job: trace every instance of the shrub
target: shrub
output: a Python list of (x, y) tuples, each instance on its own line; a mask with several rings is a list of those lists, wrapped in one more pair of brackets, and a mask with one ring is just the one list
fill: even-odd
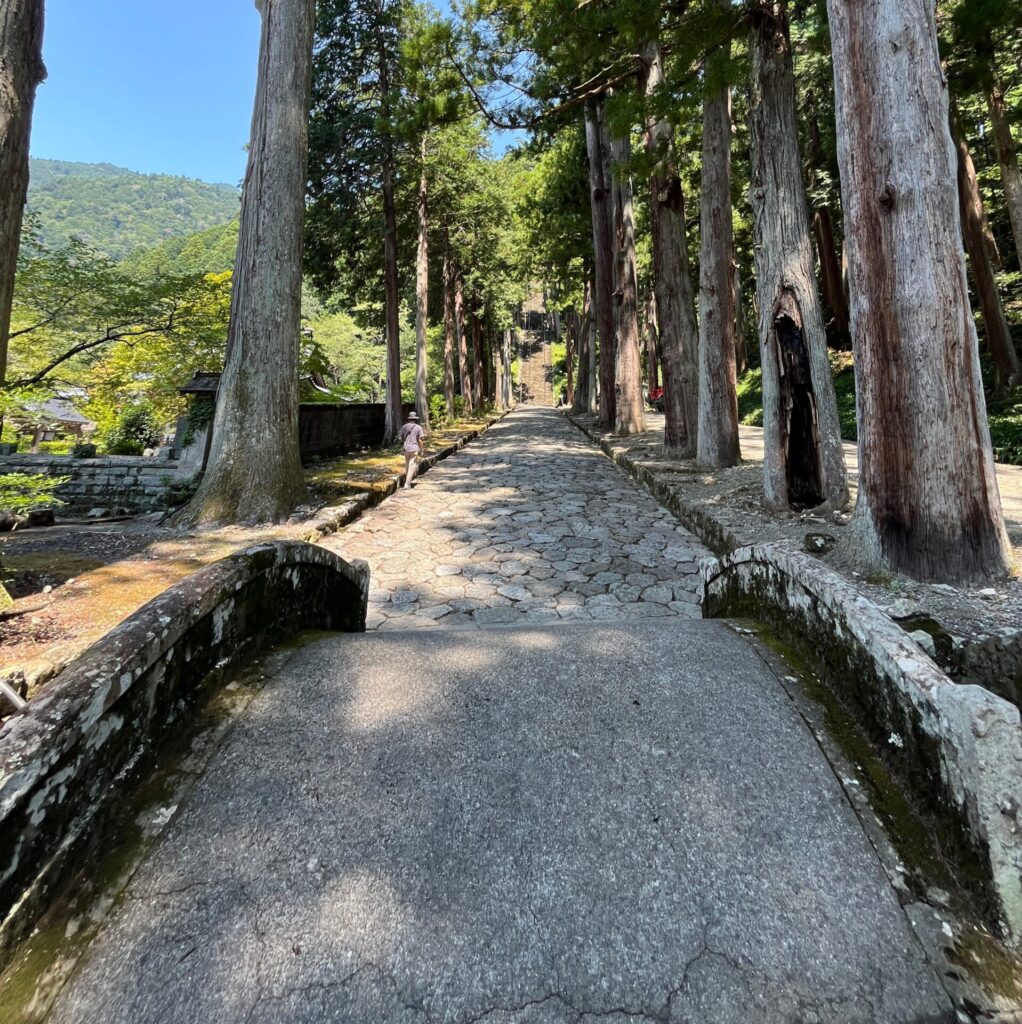
[(73, 442), (69, 440), (55, 440), (51, 441), (40, 442), (37, 446), (38, 453), (57, 455), (67, 455), (71, 450)]
[(146, 404), (127, 409), (106, 437), (106, 449), (109, 454), (118, 455), (139, 455), (147, 448), (153, 448), (158, 445), (160, 438), (160, 430), (152, 411)]
[(51, 508), (65, 503), (55, 497), (55, 489), (70, 478), (66, 477), (54, 477), (43, 474), (12, 473), (0, 476), (0, 513), (22, 515), (37, 509)]

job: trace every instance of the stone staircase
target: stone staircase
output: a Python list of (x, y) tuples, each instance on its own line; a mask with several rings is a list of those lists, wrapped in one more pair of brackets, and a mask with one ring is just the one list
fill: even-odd
[(521, 401), (537, 405), (551, 407), (555, 405), (552, 387), (552, 364), (550, 344), (539, 331), (526, 331), (523, 335), (523, 342), (520, 360), (519, 378), (516, 382), (516, 393)]

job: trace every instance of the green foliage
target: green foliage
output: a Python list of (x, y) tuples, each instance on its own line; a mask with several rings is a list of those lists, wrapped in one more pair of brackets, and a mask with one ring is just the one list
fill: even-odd
[(122, 261), (120, 266), (123, 273), (136, 278), (153, 278), (159, 276), (184, 277), (205, 274), (217, 274), (233, 270), (238, 242), (239, 222), (234, 220), (228, 223), (188, 235), (172, 238), (154, 247), (137, 250)]
[(991, 437), (995, 458), (999, 462), (1016, 465), (1022, 465), (1022, 392), (1017, 392), (1013, 395), (991, 402), (988, 409)]
[(70, 478), (20, 473), (12, 473), (0, 476), (0, 513), (22, 515), (37, 509), (50, 508), (64, 504), (61, 500), (55, 497), (55, 489)]
[(38, 443), (37, 447), (37, 451), (43, 454), (58, 455), (69, 455), (75, 442), (67, 438), (63, 440), (43, 441)]
[(176, 236), (186, 235), (229, 222), (238, 215), (239, 193), (235, 187), (164, 175), (141, 175), (105, 164), (95, 165), (32, 159), (31, 164), (28, 209), (37, 217), (42, 241), (54, 248), (74, 236), (107, 256), (118, 259), (143, 246), (152, 246)]
[(115, 426), (105, 434), (104, 443), (107, 453), (113, 455), (140, 455), (145, 449), (157, 447), (160, 439), (160, 428), (151, 408), (144, 404), (126, 409), (120, 416)]

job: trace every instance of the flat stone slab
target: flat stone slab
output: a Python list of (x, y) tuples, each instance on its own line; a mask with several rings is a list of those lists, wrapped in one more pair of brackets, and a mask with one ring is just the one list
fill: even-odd
[(240, 718), (162, 841), (140, 870), (49, 1019), (56, 1024), (404, 1022), (523, 1024), (662, 1021), (683, 1024), (906, 1024), (955, 1020), (840, 784), (775, 677), (747, 643), (721, 623), (672, 619), (522, 626), (487, 631), (433, 630), (338, 636), (301, 646)]

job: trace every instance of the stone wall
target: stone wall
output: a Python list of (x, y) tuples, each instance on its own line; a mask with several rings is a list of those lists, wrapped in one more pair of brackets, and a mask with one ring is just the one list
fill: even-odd
[(162, 739), (195, 706), (201, 694), (243, 660), (303, 629), (364, 630), (369, 576), (365, 563), (347, 563), (326, 549), (302, 543), (278, 542), (249, 548), (202, 569), (165, 591), (71, 662), (46, 689), (0, 728), (0, 965), (46, 907), (54, 888), (91, 854), (131, 784), (150, 765)]
[[(343, 454), (362, 448), (380, 446), (385, 430), (385, 405), (380, 403), (348, 403), (342, 404), (302, 403), (299, 410), (299, 442), (302, 461), (315, 457), (326, 457)], [(402, 419), (415, 407), (407, 403), (402, 406)]]
[(15, 454), (0, 457), (0, 476), (12, 473), (43, 474), (52, 477), (70, 477), (68, 481), (57, 488), (56, 496), (65, 502), (69, 511), (86, 511), (95, 507), (118, 507), (133, 512), (145, 512), (168, 507), (173, 490), (185, 483), (189, 476), (175, 460), (137, 456), (108, 456), (90, 459), (78, 459), (67, 456)]
[(1022, 945), (1022, 834), (1018, 817), (1022, 806), (1022, 730), (1018, 708), (981, 687), (954, 683), (888, 616), (841, 577), (810, 556), (774, 543), (741, 548), (704, 568), (704, 613), (708, 616), (750, 616), (766, 622), (813, 665), (883, 755), (884, 764), (940, 834), (941, 853), (950, 859), (963, 882), (971, 881), (980, 907), (1011, 943)]

